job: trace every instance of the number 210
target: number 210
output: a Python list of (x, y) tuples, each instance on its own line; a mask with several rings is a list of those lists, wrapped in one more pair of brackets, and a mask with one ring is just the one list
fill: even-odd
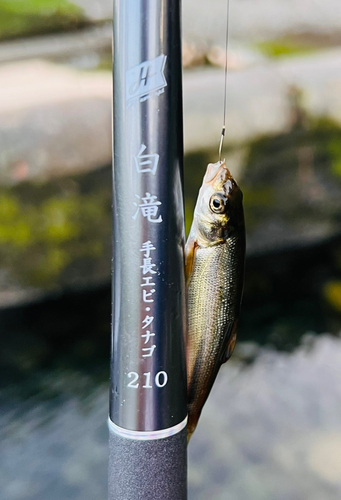
[[(165, 371), (161, 371), (156, 374), (154, 378), (155, 384), (157, 387), (162, 388), (167, 384), (168, 380), (168, 376), (166, 372)], [(133, 380), (128, 383), (127, 387), (135, 389), (138, 389), (139, 385), (139, 374), (135, 372), (129, 372), (128, 374), (128, 378)], [(152, 388), (151, 381), (151, 374), (152, 373), (148, 372), (147, 373), (143, 373), (143, 374), (145, 378), (145, 384), (141, 387), (144, 388)]]

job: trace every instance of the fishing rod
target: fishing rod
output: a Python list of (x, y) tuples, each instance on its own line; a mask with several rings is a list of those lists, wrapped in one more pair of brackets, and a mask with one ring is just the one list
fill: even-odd
[(109, 500), (133, 500), (150, 499), (185, 500), (187, 496), (187, 442), (186, 435), (187, 411), (184, 333), (186, 321), (184, 266), (183, 155), (180, 8), (180, 0), (114, 0), (114, 100), (113, 199), (113, 305), (110, 402), (109, 423)]

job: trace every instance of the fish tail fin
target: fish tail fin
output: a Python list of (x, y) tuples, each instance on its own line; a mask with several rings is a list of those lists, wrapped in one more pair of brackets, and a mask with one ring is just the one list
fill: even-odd
[(189, 415), (188, 417), (187, 432), (187, 444), (189, 443), (190, 439), (196, 428), (198, 420), (198, 418), (193, 418), (193, 415)]

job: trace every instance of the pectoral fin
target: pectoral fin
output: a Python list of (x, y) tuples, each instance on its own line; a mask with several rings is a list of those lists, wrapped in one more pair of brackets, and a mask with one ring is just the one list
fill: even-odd
[(229, 360), (234, 350), (235, 344), (236, 344), (237, 332), (237, 324), (238, 320), (235, 320), (232, 327), (231, 332), (229, 337), (226, 351), (224, 356), (222, 360), (222, 364)]
[(189, 237), (186, 244), (185, 251), (185, 266), (186, 284), (188, 284), (192, 271), (194, 265), (195, 255), (195, 251), (197, 247), (197, 243), (196, 240), (192, 239)]

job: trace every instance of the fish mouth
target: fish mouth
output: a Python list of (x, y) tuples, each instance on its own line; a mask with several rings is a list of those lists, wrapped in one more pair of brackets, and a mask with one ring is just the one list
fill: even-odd
[(226, 166), (225, 160), (223, 160), (213, 164), (213, 163), (208, 164), (207, 169), (204, 180), (205, 185), (206, 184), (212, 184), (217, 180), (218, 176), (225, 179), (231, 177), (231, 175), (227, 167)]

